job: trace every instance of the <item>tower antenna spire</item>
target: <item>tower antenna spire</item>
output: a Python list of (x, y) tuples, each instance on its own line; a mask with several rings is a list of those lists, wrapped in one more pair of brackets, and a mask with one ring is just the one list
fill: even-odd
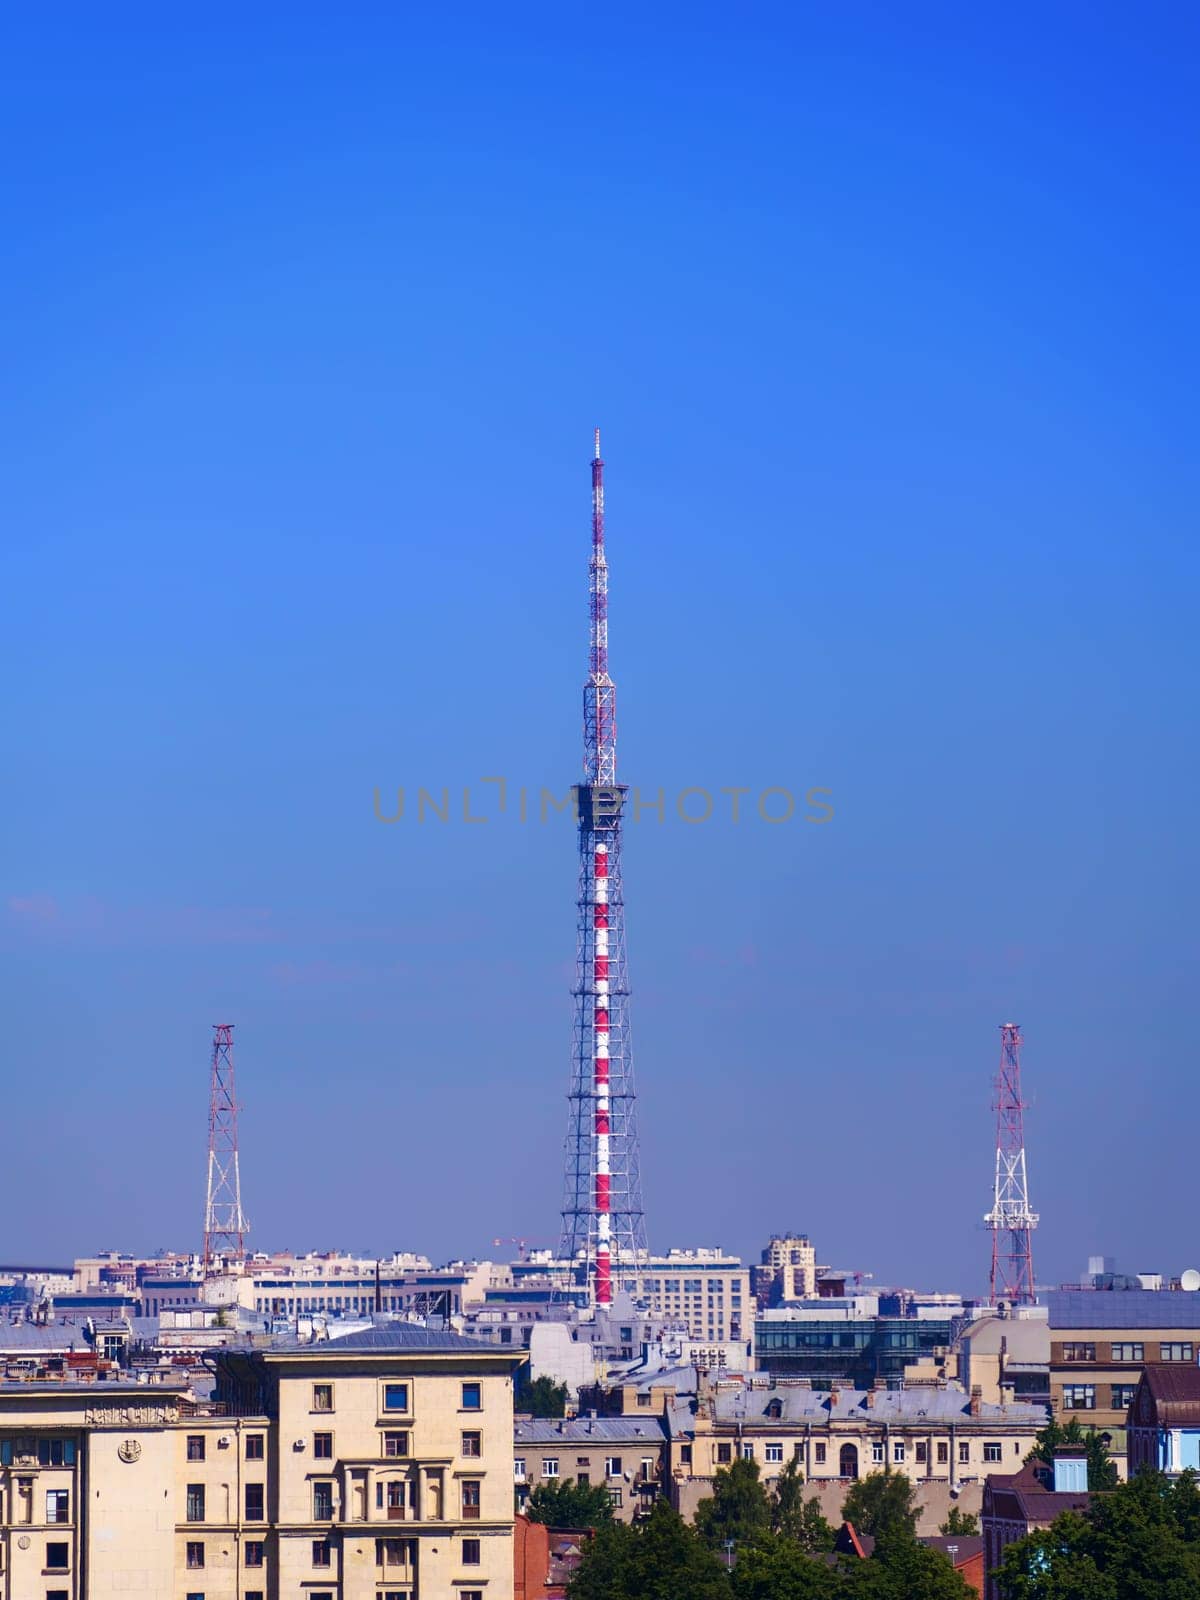
[(1030, 1209), (1023, 1126), (1024, 1103), (1022, 1098), (1020, 1056), (1023, 1036), (1017, 1023), (1001, 1024), (1001, 1058), (995, 1082), (994, 1109), (997, 1115), (997, 1141), (993, 1206), (984, 1219), (992, 1231), (993, 1239), (990, 1284), (990, 1303), (995, 1306), (1001, 1298), (1015, 1305), (1036, 1303), (1032, 1261), (1032, 1233), (1040, 1218)]
[(613, 1302), (613, 1268), (647, 1253), (629, 1023), (621, 864), (621, 826), (627, 786), (617, 782), (616, 690), (608, 669), (608, 573), (605, 544), (604, 466), (597, 427), (592, 464), (592, 546), (589, 567), (589, 666), (583, 694), (584, 730), (583, 782), (576, 789), (580, 858), (574, 1048), (560, 1253), (569, 1262), (574, 1281), (584, 1283), (599, 1306)]
[(208, 1168), (203, 1255), (203, 1278), (217, 1275), (229, 1259), (243, 1259), (249, 1223), (242, 1210), (238, 1139), (238, 1105), (236, 1099), (232, 1032), (233, 1024), (218, 1024), (213, 1027), (208, 1135)]

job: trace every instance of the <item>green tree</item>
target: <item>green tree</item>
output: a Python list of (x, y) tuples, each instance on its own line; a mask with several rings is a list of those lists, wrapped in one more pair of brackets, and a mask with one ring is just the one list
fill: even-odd
[(858, 1532), (880, 1539), (899, 1529), (911, 1536), (915, 1533), (917, 1514), (915, 1486), (905, 1474), (884, 1471), (870, 1474), (852, 1484), (842, 1507), (843, 1520), (852, 1523)]
[(810, 1554), (795, 1542), (785, 1537), (780, 1537), (761, 1547), (747, 1547), (739, 1551), (730, 1577), (734, 1600), (840, 1600), (845, 1593), (845, 1585), (838, 1571)]
[(945, 1555), (920, 1543), (904, 1523), (896, 1523), (878, 1535), (875, 1550), (869, 1561), (857, 1563), (858, 1571), (849, 1574), (849, 1593), (860, 1600), (977, 1600), (976, 1594)]
[(738, 1458), (729, 1467), (719, 1469), (714, 1477), (712, 1497), (699, 1501), (695, 1515), (695, 1526), (701, 1538), (710, 1549), (722, 1548), (731, 1539), (737, 1544), (760, 1543), (769, 1537), (771, 1528), (771, 1509), (765, 1489), (760, 1481), (758, 1463), (752, 1459)]
[(527, 1362), (520, 1370), (517, 1380), (514, 1397), (514, 1410), (537, 1418), (550, 1419), (564, 1418), (569, 1397), (569, 1390), (565, 1384), (555, 1384), (548, 1375), (533, 1379)]
[(1117, 1469), (1099, 1435), (1093, 1430), (1084, 1430), (1076, 1418), (1071, 1418), (1065, 1426), (1053, 1419), (1036, 1435), (1034, 1448), (1028, 1459), (1052, 1466), (1056, 1449), (1063, 1447), (1083, 1447), (1087, 1454), (1088, 1489), (1092, 1492), (1114, 1489), (1118, 1481)]
[(523, 1511), (530, 1521), (558, 1528), (594, 1528), (612, 1521), (612, 1508), (606, 1487), (581, 1484), (572, 1479), (539, 1484), (529, 1496)]
[(803, 1551), (831, 1551), (834, 1543), (834, 1531), (822, 1514), (819, 1503), (815, 1498), (805, 1499), (803, 1494), (804, 1480), (794, 1456), (788, 1461), (776, 1482), (770, 1505), (771, 1528), (776, 1534), (799, 1545)]
[(1194, 1475), (1186, 1473), (1174, 1484), (1157, 1472), (1147, 1472), (1096, 1497), (1084, 1513), (1065, 1512), (1051, 1526), (1007, 1547), (998, 1571), (1001, 1591), (1007, 1600), (1193, 1600), (1200, 1592), (1200, 1524)]
[(939, 1531), (942, 1536), (970, 1536), (979, 1534), (979, 1523), (976, 1515), (963, 1512), (957, 1505), (952, 1505), (945, 1521), (940, 1524)]
[(731, 1600), (729, 1576), (721, 1562), (664, 1499), (659, 1501), (646, 1521), (634, 1528), (616, 1524), (600, 1530), (584, 1550), (579, 1568), (567, 1588), (572, 1600)]

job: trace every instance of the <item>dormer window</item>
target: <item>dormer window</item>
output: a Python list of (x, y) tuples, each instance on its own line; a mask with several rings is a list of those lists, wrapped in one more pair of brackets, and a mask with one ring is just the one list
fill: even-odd
[(766, 1408), (766, 1416), (771, 1419), (781, 1419), (783, 1408), (782, 1402), (777, 1398), (770, 1400)]

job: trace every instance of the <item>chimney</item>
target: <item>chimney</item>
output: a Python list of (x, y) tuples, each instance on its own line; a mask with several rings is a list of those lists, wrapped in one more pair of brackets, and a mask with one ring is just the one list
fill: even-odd
[(970, 1392), (969, 1415), (974, 1418), (978, 1418), (981, 1414), (982, 1406), (982, 1385), (973, 1385)]
[(866, 1394), (866, 1406), (873, 1409), (879, 1396), (886, 1392), (887, 1384), (885, 1379), (876, 1377), (872, 1387)]
[(839, 1398), (840, 1392), (835, 1382), (830, 1391), (829, 1401), (831, 1413), (836, 1408)]

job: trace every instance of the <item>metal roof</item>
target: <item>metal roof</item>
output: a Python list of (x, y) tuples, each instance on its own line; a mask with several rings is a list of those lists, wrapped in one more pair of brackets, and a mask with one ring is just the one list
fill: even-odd
[(662, 1419), (657, 1417), (620, 1416), (614, 1417), (580, 1418), (560, 1421), (552, 1419), (516, 1419), (514, 1423), (514, 1445), (561, 1446), (611, 1443), (638, 1444), (662, 1444), (666, 1432)]
[[(775, 1388), (718, 1387), (711, 1398), (713, 1421), (719, 1424), (739, 1423), (764, 1430), (796, 1424), (825, 1425), (832, 1421), (850, 1421), (907, 1424), (929, 1421), (973, 1425), (980, 1428), (1008, 1425), (1038, 1428), (1046, 1424), (1046, 1407), (1026, 1402), (997, 1405), (983, 1402), (976, 1417), (970, 1415), (970, 1397), (961, 1390), (945, 1388), (880, 1389), (873, 1391), (839, 1389), (836, 1394), (788, 1385)], [(670, 1409), (672, 1432), (689, 1431), (694, 1421), (694, 1402), (676, 1402)], [(777, 1407), (779, 1416), (770, 1414)]]
[(523, 1350), (512, 1351), (493, 1344), (469, 1340), (449, 1329), (432, 1329), (419, 1324), (398, 1322), (394, 1324), (380, 1325), (342, 1336), (325, 1339), (300, 1341), (293, 1335), (282, 1336), (267, 1347), (267, 1353), (300, 1353), (330, 1357), (358, 1353), (377, 1354), (426, 1352), (486, 1354), (492, 1356), (509, 1355), (519, 1360), (527, 1359)]
[(1130, 1289), (1112, 1290), (1052, 1291), (1043, 1296), (1047, 1305), (1049, 1327), (1055, 1331), (1070, 1329), (1189, 1329), (1200, 1333), (1200, 1293), (1186, 1291)]

